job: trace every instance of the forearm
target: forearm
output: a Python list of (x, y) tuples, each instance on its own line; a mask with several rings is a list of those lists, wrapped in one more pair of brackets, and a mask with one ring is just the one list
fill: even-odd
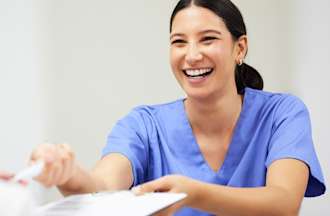
[(210, 184), (200, 183), (196, 188), (198, 196), (197, 202), (193, 203), (192, 207), (196, 208), (219, 215), (236, 216), (236, 215), (243, 216), (256, 216), (260, 215), (275, 216), (293, 216), (298, 215), (299, 205), (295, 204), (296, 203), (286, 190), (278, 187), (241, 188), (235, 188)]
[(60, 192), (65, 196), (76, 194), (91, 193), (99, 191), (107, 189), (106, 188), (105, 183), (99, 178), (95, 177), (92, 172), (86, 170), (79, 166), (77, 166), (74, 174), (65, 184), (57, 186)]
[(90, 193), (102, 191), (121, 190), (126, 190), (130, 188), (133, 182), (133, 178), (132, 169), (130, 163), (128, 159), (119, 154), (111, 154), (98, 161), (93, 170), (88, 171), (77, 165), (75, 169), (74, 174), (66, 183), (58, 187), (62, 194), (66, 196), (72, 194)]

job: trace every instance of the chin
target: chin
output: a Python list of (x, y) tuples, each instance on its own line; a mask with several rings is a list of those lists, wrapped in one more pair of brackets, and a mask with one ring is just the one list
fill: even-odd
[(208, 91), (204, 90), (199, 89), (201, 90), (193, 90), (185, 91), (188, 99), (189, 98), (196, 100), (204, 100), (209, 98), (213, 95)]

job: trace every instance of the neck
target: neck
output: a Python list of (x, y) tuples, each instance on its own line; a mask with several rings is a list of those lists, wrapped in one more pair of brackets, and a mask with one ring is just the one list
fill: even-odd
[(208, 135), (220, 135), (227, 134), (232, 132), (235, 126), (240, 114), (242, 106), (242, 101), (243, 97), (236, 92), (233, 92), (222, 95), (216, 99), (208, 100), (203, 100), (191, 98), (188, 97), (185, 102), (185, 106), (189, 120), (193, 128), (194, 132), (201, 133)]

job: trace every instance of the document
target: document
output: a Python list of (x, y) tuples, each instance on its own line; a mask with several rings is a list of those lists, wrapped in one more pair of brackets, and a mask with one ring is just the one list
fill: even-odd
[(151, 215), (156, 212), (173, 204), (185, 198), (187, 194), (179, 193), (147, 193), (143, 195), (137, 196), (130, 191), (119, 191), (115, 192), (105, 192), (70, 196), (55, 202), (47, 204), (44, 206), (40, 207), (35, 211), (34, 216), (97, 216), (127, 215), (142, 216)]
[(0, 216), (33, 216), (32, 213), (34, 212), (36, 205), (33, 195), (32, 195), (30, 190), (27, 189), (27, 188), (15, 183), (9, 182), (4, 182), (0, 180)]

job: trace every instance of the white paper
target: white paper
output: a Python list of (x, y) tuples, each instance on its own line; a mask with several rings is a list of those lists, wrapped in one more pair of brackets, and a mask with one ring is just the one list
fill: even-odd
[(36, 205), (34, 198), (31, 193), (27, 188), (14, 183), (8, 182), (2, 182), (0, 179), (0, 216), (31, 216), (35, 209)]
[(186, 197), (186, 194), (180, 193), (148, 193), (143, 195), (137, 196), (130, 191), (119, 191), (117, 192), (105, 192), (93, 194), (75, 195), (65, 198), (59, 201), (48, 204), (39, 208), (33, 216), (99, 216), (124, 215), (144, 216), (150, 215)]

